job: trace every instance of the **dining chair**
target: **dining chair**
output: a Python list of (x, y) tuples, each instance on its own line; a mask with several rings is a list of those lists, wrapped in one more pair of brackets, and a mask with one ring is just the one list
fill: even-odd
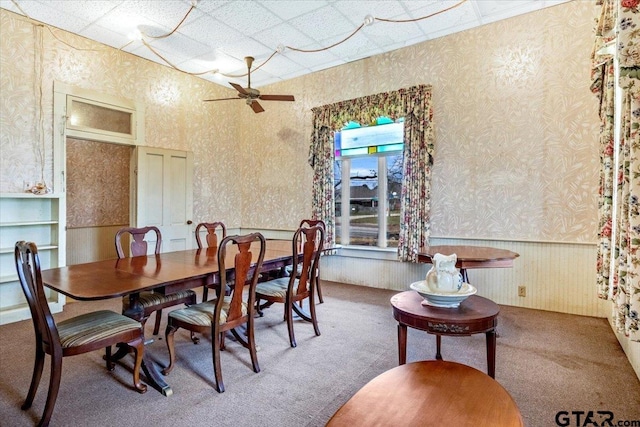
[(132, 319), (109, 310), (101, 310), (84, 314), (56, 323), (50, 311), (42, 282), (40, 261), (36, 244), (32, 242), (18, 241), (15, 246), (15, 261), (19, 280), (30, 310), (35, 332), (35, 360), (31, 382), (27, 396), (21, 408), (25, 411), (31, 407), (41, 378), (46, 354), (50, 354), (51, 360), (49, 386), (44, 410), (38, 426), (47, 426), (52, 415), (60, 385), (62, 370), (62, 359), (67, 356), (72, 356), (106, 348), (106, 366), (108, 370), (113, 370), (115, 366), (111, 359), (111, 345), (124, 343), (135, 352), (135, 361), (133, 369), (133, 385), (138, 392), (144, 393), (148, 387), (141, 383), (139, 373), (144, 353), (144, 337), (142, 324)]
[[(221, 272), (233, 267), (235, 274), (235, 286), (231, 287), (229, 296), (220, 291), (227, 287), (227, 275), (221, 274), (217, 298), (181, 309), (174, 310), (169, 313), (165, 337), (169, 354), (169, 365), (163, 370), (163, 374), (168, 375), (174, 367), (176, 362), (175, 333), (179, 328), (201, 333), (210, 332), (212, 340), (212, 358), (217, 391), (221, 393), (225, 391), (221, 372), (220, 351), (225, 348), (223, 338), (226, 331), (230, 331), (238, 342), (249, 350), (254, 372), (260, 372), (254, 335), (255, 303), (255, 290), (265, 254), (265, 239), (261, 233), (251, 233), (253, 234), (228, 236), (221, 241), (218, 251), (218, 267)], [(227, 252), (234, 266), (227, 265)], [(252, 246), (253, 242), (258, 242), (258, 247)]]
[[(325, 222), (321, 220), (308, 219), (304, 219), (300, 221), (299, 227), (312, 227), (316, 225), (321, 226), (326, 235), (326, 227)], [(319, 303), (324, 303), (323, 299), (322, 294), (319, 277), (320, 277), (320, 264), (318, 261), (317, 268), (315, 279), (315, 285), (318, 297)], [(300, 277), (302, 269), (302, 264), (298, 263), (296, 273)], [(287, 266), (284, 270), (289, 274), (293, 274), (293, 266)]]
[[(317, 267), (324, 240), (324, 230), (319, 224), (312, 227), (299, 227), (292, 238), (292, 266), (297, 264), (301, 253), (302, 257), (301, 275), (292, 274), (288, 277), (282, 277), (259, 283), (256, 289), (256, 308), (259, 315), (263, 315), (262, 309), (276, 303), (284, 303), (284, 317), (287, 323), (290, 342), (291, 347), (296, 347), (293, 324), (293, 311), (301, 318), (313, 324), (316, 336), (320, 335), (315, 308), (315, 291)], [(309, 299), (309, 314), (303, 311), (302, 304), (305, 299)], [(260, 300), (266, 300), (265, 305), (260, 305)]]
[[(213, 222), (211, 223), (203, 222), (196, 225), (195, 234), (198, 249), (209, 249), (209, 248), (217, 250), (219, 237), (223, 239), (227, 236), (227, 232), (225, 224), (221, 222)], [(208, 295), (209, 285), (205, 285), (203, 288), (202, 301), (203, 302), (208, 300)], [(206, 245), (202, 243), (201, 232), (203, 228), (207, 231), (205, 238)], [(229, 285), (233, 285), (230, 282)]]
[[(192, 290), (184, 290), (166, 295), (160, 292), (152, 291), (148, 291), (140, 292), (138, 300), (143, 309), (142, 319), (139, 321), (144, 325), (152, 313), (156, 313), (153, 335), (158, 335), (163, 308), (170, 307), (181, 304), (192, 305), (196, 303), (196, 293)], [(162, 239), (160, 230), (154, 226), (141, 227), (143, 228), (126, 227), (117, 231), (115, 237), (115, 245), (118, 258), (124, 258), (127, 256), (124, 251), (122, 243), (122, 235), (129, 235), (131, 239), (130, 244), (130, 253), (132, 257), (141, 256), (147, 256), (148, 242), (146, 239), (148, 234), (155, 238), (155, 246), (154, 253), (159, 255), (161, 247)], [(123, 299), (123, 312), (129, 308), (130, 302), (130, 297), (126, 295)]]

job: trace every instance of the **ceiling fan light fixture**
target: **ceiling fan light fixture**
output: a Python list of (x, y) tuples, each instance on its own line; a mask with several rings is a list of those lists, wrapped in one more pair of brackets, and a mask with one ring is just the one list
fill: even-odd
[(265, 111), (258, 101), (258, 100), (271, 101), (295, 101), (294, 95), (261, 95), (260, 91), (251, 87), (251, 68), (254, 61), (254, 57), (248, 56), (244, 58), (247, 65), (247, 87), (243, 88), (240, 84), (229, 82), (229, 83), (238, 93), (236, 98), (228, 98), (206, 99), (205, 102), (212, 101), (219, 101), (235, 99), (244, 99), (246, 104), (256, 113), (260, 113)]

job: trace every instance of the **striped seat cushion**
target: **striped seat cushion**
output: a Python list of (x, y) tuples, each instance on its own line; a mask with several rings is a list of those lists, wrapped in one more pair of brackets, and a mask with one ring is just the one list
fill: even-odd
[[(191, 295), (195, 295), (195, 292), (190, 290), (181, 291), (167, 295), (157, 292), (141, 292), (139, 296), (139, 301), (142, 307), (145, 308), (151, 307), (168, 302), (182, 299), (187, 298)], [(129, 298), (125, 296), (125, 306), (128, 306)]]
[(56, 323), (62, 347), (67, 348), (74, 347), (86, 344), (110, 337), (125, 331), (134, 330), (141, 330), (141, 324), (135, 320), (109, 310), (103, 310), (85, 314)]
[[(285, 267), (285, 271), (286, 271), (288, 275), (291, 275), (293, 271), (293, 266), (291, 265), (289, 265)], [(299, 277), (302, 273), (302, 264), (297, 264), (297, 269), (296, 273)]]
[[(286, 298), (286, 294), (290, 278), (288, 277), (283, 277), (264, 282), (258, 284), (256, 288), (256, 293), (264, 295), (282, 298)], [(294, 289), (296, 289), (298, 285), (298, 279), (295, 279)], [(308, 284), (307, 289), (308, 291)]]
[[(169, 313), (169, 319), (173, 318), (182, 322), (199, 326), (211, 326), (215, 311), (216, 299), (190, 306), (182, 309), (174, 310)], [(227, 317), (227, 313), (230, 302), (230, 297), (224, 297), (223, 307), (220, 316), (220, 324), (225, 324)], [(247, 303), (243, 301), (242, 304), (242, 314), (246, 315), (248, 311), (247, 308)]]

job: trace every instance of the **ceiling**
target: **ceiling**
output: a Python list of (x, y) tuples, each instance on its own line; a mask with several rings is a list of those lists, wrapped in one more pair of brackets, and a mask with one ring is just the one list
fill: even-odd
[[(246, 71), (245, 56), (255, 56), (250, 85), (256, 88), (397, 49), (478, 26), (563, 3), (568, 0), (252, 0), (0, 0), (0, 7), (55, 27), (66, 30), (164, 65), (170, 64), (181, 70), (193, 73), (207, 72), (199, 77), (228, 87), (228, 81), (246, 86)], [(382, 22), (378, 19), (413, 20), (435, 14), (419, 21), (399, 23)], [(368, 16), (374, 18), (372, 25), (365, 25), (350, 38), (339, 44), (364, 23)], [(316, 52), (299, 52), (290, 48), (321, 51)], [(177, 28), (169, 37), (158, 38)]]

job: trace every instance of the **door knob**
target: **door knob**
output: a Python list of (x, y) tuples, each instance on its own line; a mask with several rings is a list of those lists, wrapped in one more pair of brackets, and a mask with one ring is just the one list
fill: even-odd
[(188, 225), (191, 225), (192, 223), (191, 219), (190, 221), (189, 219), (187, 222)]

